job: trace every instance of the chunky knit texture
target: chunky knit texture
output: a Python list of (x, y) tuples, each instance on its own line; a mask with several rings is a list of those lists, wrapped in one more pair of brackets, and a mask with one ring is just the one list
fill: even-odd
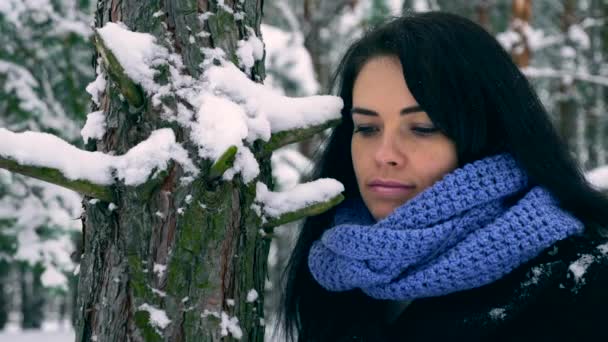
[(404, 300), (437, 296), (478, 287), (494, 282), (524, 263), (532, 259), (559, 240), (583, 232), (584, 225), (570, 214), (559, 208), (556, 200), (547, 190), (537, 186), (524, 193), (529, 188), (527, 175), (510, 155), (502, 154), (476, 161), (452, 172), (376, 223), (361, 199), (347, 200), (337, 208), (333, 228), (324, 232), (320, 240), (314, 242), (309, 254), (308, 265), (313, 276), (321, 286), (331, 291), (342, 291), (359, 288), (369, 296), (379, 299)]

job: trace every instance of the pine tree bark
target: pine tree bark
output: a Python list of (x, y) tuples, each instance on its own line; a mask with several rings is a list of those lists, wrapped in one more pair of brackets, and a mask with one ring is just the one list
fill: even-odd
[[(76, 341), (219, 341), (222, 337), (220, 322), (237, 317), (243, 341), (262, 341), (264, 336), (263, 299), (269, 239), (259, 232), (260, 220), (251, 208), (255, 195), (255, 184), (245, 184), (237, 177), (233, 181), (209, 182), (203, 174), (188, 185), (181, 185), (182, 168), (176, 163), (163, 175), (162, 181), (145, 185), (153, 190), (145, 195), (137, 189), (120, 186), (113, 187), (116, 209), (103, 202), (85, 201), (83, 249), (76, 312)], [(173, 50), (181, 55), (188, 73), (196, 78), (202, 73), (199, 64), (205, 59), (201, 47), (221, 47), (229, 60), (236, 61), (235, 52), (238, 40), (247, 35), (247, 27), (253, 28), (257, 36), (261, 36), (259, 28), (262, 15), (262, 0), (164, 0), (99, 0), (95, 26), (100, 27), (109, 21), (125, 23), (131, 31), (146, 32), (156, 36), (158, 42), (170, 42)], [(101, 103), (107, 118), (107, 134), (92, 149), (123, 154), (138, 142), (144, 140), (154, 130), (169, 125), (147, 101), (137, 109), (126, 103), (115, 86), (110, 84)], [(189, 132), (176, 124), (172, 124), (177, 139), (193, 156), (198, 150), (186, 138)], [(163, 310), (170, 322), (167, 326), (156, 325), (148, 307)], [(271, 185), (269, 158), (260, 162), (260, 181)], [(264, 78), (263, 61), (257, 61), (250, 78), (258, 81)], [(242, 21), (220, 7), (221, 3), (237, 12), (245, 13)], [(257, 300), (244, 300), (252, 289), (258, 293)], [(203, 22), (198, 17), (205, 12), (215, 13)], [(237, 333), (229, 329), (227, 339), (237, 338)], [(203, 171), (210, 165), (199, 165)], [(196, 35), (204, 30), (210, 34)]]

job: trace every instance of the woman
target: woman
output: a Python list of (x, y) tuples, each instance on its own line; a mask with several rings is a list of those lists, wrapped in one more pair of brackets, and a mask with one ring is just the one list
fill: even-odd
[(525, 78), (494, 38), (476, 24), (452, 14), (428, 13), (398, 18), (370, 32), (350, 46), (339, 68), (339, 94), (344, 101), (341, 125), (334, 130), (313, 178), (330, 177), (344, 183), (346, 200), (331, 211), (307, 219), (286, 271), (286, 287), (282, 316), (287, 338), (302, 341), (427, 341), (451, 339), (457, 341), (608, 341), (608, 251), (603, 227), (608, 225), (608, 200), (588, 185), (553, 128), (545, 110)]

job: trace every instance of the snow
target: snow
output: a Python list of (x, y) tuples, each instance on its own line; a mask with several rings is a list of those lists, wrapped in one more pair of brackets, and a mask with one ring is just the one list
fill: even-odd
[(98, 64), (97, 69), (97, 76), (95, 80), (88, 84), (86, 88), (86, 92), (90, 94), (94, 103), (99, 106), (100, 104), (100, 95), (105, 91), (106, 83), (107, 85), (105, 72), (102, 71), (100, 66)]
[(150, 315), (150, 325), (154, 327), (159, 334), (161, 334), (157, 328), (163, 329), (167, 327), (171, 322), (171, 321), (167, 316), (165, 311), (154, 307), (154, 306), (144, 303), (138, 307), (138, 310), (147, 311)]
[(533, 284), (537, 284), (540, 278), (540, 277), (543, 273), (543, 269), (540, 265), (536, 267), (532, 267), (531, 270), (532, 274), (530, 279), (521, 285), (522, 287), (526, 287)]
[(61, 287), (67, 291), (67, 277), (62, 273), (57, 270), (57, 268), (51, 267), (47, 267), (41, 276), (41, 281), (44, 287)]
[(239, 321), (237, 317), (231, 317), (226, 313), (222, 311), (221, 315), (221, 319), (220, 326), (222, 336), (227, 336), (229, 332), (235, 339), (241, 339), (243, 334), (241, 329), (238, 323)]
[(239, 60), (239, 66), (245, 69), (245, 73), (249, 74), (251, 69), (254, 65), (256, 61), (262, 60), (264, 53), (264, 45), (262, 41), (258, 38), (253, 30), (248, 28), (249, 35), (246, 40), (239, 40), (237, 43), (237, 49), (236, 54)]
[(154, 263), (153, 270), (154, 273), (161, 279), (166, 270), (166, 265), (162, 264)]
[(322, 178), (314, 181), (298, 185), (288, 190), (280, 192), (273, 192), (269, 191), (266, 185), (260, 182), (257, 183), (256, 196), (255, 202), (261, 204), (265, 215), (269, 217), (278, 217), (286, 213), (299, 210), (311, 205), (328, 201), (344, 191), (344, 186), (339, 182), (333, 179)]
[(600, 85), (608, 86), (608, 77), (604, 76), (593, 75), (585, 72), (569, 70), (560, 70), (547, 67), (543, 68), (531, 67), (527, 67), (520, 70), (527, 76), (533, 78), (537, 77), (550, 78), (575, 79), (583, 81)]
[(48, 327), (38, 330), (30, 330), (22, 331), (16, 328), (8, 327), (4, 331), (0, 331), (0, 341), (23, 342), (38, 342), (42, 341), (47, 342), (69, 342), (75, 340), (75, 332), (70, 328), (59, 329), (55, 328), (48, 329)]
[(590, 39), (588, 35), (584, 30), (582, 26), (577, 24), (574, 24), (569, 26), (567, 34), (569, 39), (576, 43), (579, 46), (584, 49), (588, 49), (590, 46)]
[[(250, 80), (247, 74), (225, 60), (225, 53), (220, 49), (200, 48), (206, 57), (201, 66), (206, 69), (202, 81), (180, 73), (183, 64), (179, 55), (169, 54), (167, 50), (157, 45), (151, 35), (129, 31), (125, 25), (109, 23), (98, 31), (104, 41), (116, 56), (128, 75), (150, 92), (155, 106), (161, 105), (161, 97), (165, 95), (176, 96), (189, 103), (192, 110), (180, 104), (176, 114), (163, 107), (162, 117), (190, 129), (190, 139), (199, 146), (198, 153), (202, 159), (216, 160), (231, 146), (238, 147), (234, 165), (222, 175), (224, 180), (230, 180), (239, 172), (246, 184), (259, 175), (259, 166), (253, 154), (246, 145), (258, 140), (269, 141), (271, 133), (300, 128), (305, 128), (339, 118), (343, 102), (336, 96), (314, 96), (303, 98), (289, 98), (263, 85)], [(247, 73), (257, 60), (262, 60), (264, 53), (264, 44), (249, 27), (248, 39), (240, 41), (237, 52), (241, 65)], [(169, 84), (161, 86), (155, 83), (153, 66), (168, 64), (171, 76)], [(99, 114), (93, 115), (83, 135), (88, 138), (102, 135), (103, 129), (100, 125)], [(221, 65), (212, 65), (213, 60), (219, 61)]]
[[(315, 77), (315, 73), (311, 57), (304, 45), (304, 37), (298, 32), (287, 32), (271, 25), (261, 24), (261, 30), (266, 48), (266, 56), (265, 61), (268, 74), (264, 83), (278, 89), (280, 82), (279, 77), (298, 84), (298, 92), (302, 95), (311, 95), (316, 94), (319, 90), (319, 84)], [(285, 3), (281, 3), (283, 8)], [(292, 12), (286, 12), (291, 14), (293, 16)], [(292, 20), (298, 20), (293, 17)]]
[[(113, 183), (112, 171), (115, 170), (118, 178), (123, 179), (126, 185), (138, 185), (144, 183), (153, 171), (166, 169), (168, 162), (172, 159), (182, 164), (187, 172), (196, 174), (198, 171), (188, 157), (187, 152), (181, 145), (175, 142), (175, 135), (171, 129), (166, 128), (153, 131), (147, 139), (135, 146), (125, 154), (121, 156), (113, 156), (97, 152), (90, 152), (81, 150), (51, 134), (32, 132), (14, 133), (0, 127), (0, 141), (4, 141), (0, 148), (0, 156), (12, 159), (23, 165), (29, 165), (53, 168), (60, 170), (66, 178), (73, 180), (81, 179), (90, 181), (96, 184), (109, 184)], [(73, 163), (76, 159), (80, 163)]]
[(252, 289), (248, 292), (246, 301), (250, 303), (251, 303), (255, 302), (258, 298), (258, 294), (256, 290), (254, 289)]
[(309, 173), (313, 166), (313, 162), (293, 147), (295, 145), (290, 145), (277, 150), (271, 155), (271, 162), (273, 178), (277, 180), (276, 185), (278, 189), (285, 189), (292, 188), (299, 183), (300, 183), (302, 176)]
[(95, 111), (88, 114), (86, 122), (81, 131), (81, 135), (85, 143), (90, 139), (101, 139), (106, 131), (105, 114), (101, 111)]
[(594, 261), (594, 257), (591, 255), (584, 255), (574, 262), (569, 266), (569, 270), (571, 271), (574, 276), (577, 283), (581, 281), (587, 269)]
[(140, 85), (146, 90), (150, 92), (156, 92), (159, 87), (154, 80), (156, 72), (153, 67), (165, 63), (169, 55), (167, 49), (155, 43), (155, 37), (149, 34), (130, 31), (124, 24), (108, 22), (103, 27), (97, 30), (107, 48), (110, 49), (129, 77)]
[(608, 243), (607, 243), (597, 246), (597, 249), (604, 255), (608, 256)]
[(235, 14), (234, 13), (233, 9), (227, 6), (224, 2), (224, 0), (218, 0), (217, 2), (219, 7), (226, 12), (231, 14)]
[(284, 96), (265, 86), (252, 81), (232, 64), (223, 65), (210, 68), (206, 73), (211, 86), (215, 89), (224, 92), (233, 99), (243, 104), (250, 116), (264, 115), (269, 122), (272, 133), (298, 128), (304, 128), (323, 123), (332, 119), (339, 119), (343, 102), (339, 97), (331, 96), (311, 96), (303, 98), (292, 98)]
[(490, 317), (495, 320), (501, 320), (505, 318), (506, 316), (505, 309), (503, 308), (493, 308), (489, 313)]
[(608, 189), (608, 166), (604, 166), (597, 168), (590, 171), (586, 172), (585, 176), (588, 182), (592, 184), (595, 188), (600, 190), (603, 189)]
[(199, 146), (199, 155), (204, 158), (210, 158), (214, 160), (220, 157), (230, 146), (234, 145), (239, 146), (248, 135), (248, 128), (245, 121), (246, 115), (244, 108), (226, 98), (213, 95), (214, 94), (203, 94), (201, 100), (201, 105), (196, 117), (197, 121), (193, 125), (193, 129), (192, 136)]
[[(67, 189), (31, 178), (24, 178), (10, 173), (5, 170), (0, 170), (0, 178), (3, 178), (4, 190), (13, 195), (0, 197), (0, 217), (10, 221), (14, 220), (15, 224), (10, 227), (5, 227), (4, 233), (17, 238), (16, 253), (12, 255), (5, 255), (0, 257), (9, 261), (18, 260), (24, 261), (31, 265), (40, 263), (46, 268), (42, 280), (44, 285), (67, 289), (67, 280), (62, 272), (73, 272), (74, 265), (70, 257), (74, 247), (69, 235), (72, 231), (80, 229), (81, 223), (77, 219), (81, 213), (81, 196)], [(49, 227), (57, 234), (51, 239), (40, 235), (38, 229), (42, 227)], [(30, 189), (36, 189), (35, 193)]]

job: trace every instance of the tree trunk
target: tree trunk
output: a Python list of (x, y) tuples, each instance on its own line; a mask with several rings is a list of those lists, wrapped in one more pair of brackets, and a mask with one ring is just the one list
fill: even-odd
[(532, 14), (532, 5), (531, 0), (512, 0), (512, 29), (520, 35), (520, 41), (512, 47), (511, 55), (515, 63), (521, 68), (529, 66), (531, 57), (531, 49), (525, 33), (525, 25), (529, 25)]
[[(241, 179), (209, 183), (201, 176), (188, 185), (181, 185), (180, 178), (184, 172), (178, 164), (173, 164), (158, 184), (150, 182), (142, 187), (153, 189), (150, 196), (143, 196), (139, 189), (117, 186), (114, 191), (116, 209), (103, 202), (85, 201), (84, 232), (76, 317), (76, 341), (218, 341), (229, 332), (228, 338), (239, 338), (239, 327), (244, 341), (262, 341), (264, 336), (263, 305), (264, 281), (267, 271), (267, 258), (270, 239), (259, 233), (260, 219), (251, 209), (255, 195), (255, 185), (245, 185)], [(121, 0), (99, 0), (95, 26), (100, 27), (109, 21), (125, 23), (131, 31), (148, 32), (181, 56), (188, 74), (197, 77), (201, 74), (200, 64), (205, 57), (200, 47), (223, 48), (229, 60), (235, 61), (237, 42), (248, 35), (248, 28), (252, 28), (259, 38), (263, 0), (169, 0), (163, 1)], [(114, 86), (109, 86), (101, 103), (106, 116), (107, 131), (95, 148), (100, 151), (123, 154), (138, 142), (144, 140), (154, 130), (168, 125), (148, 101), (138, 108), (129, 105)], [(194, 156), (198, 149), (185, 138), (190, 132), (176, 124), (171, 124), (177, 140)], [(271, 185), (270, 167), (267, 160), (260, 164), (259, 181)], [(264, 79), (263, 61), (257, 61), (251, 72), (252, 80)], [(164, 105), (176, 108), (178, 100), (164, 99)], [(238, 21), (226, 8), (243, 14), (244, 19)], [(200, 20), (200, 15), (207, 12), (215, 13), (204, 20)], [(248, 297), (253, 289), (259, 295)], [(203, 171), (210, 165), (201, 165)]]
[[(587, 159), (587, 152), (584, 146), (583, 120), (585, 119), (580, 113), (578, 109), (578, 104), (575, 95), (574, 79), (562, 78), (559, 85), (558, 105), (559, 119), (559, 131), (562, 137), (581, 165), (585, 166)], [(563, 49), (568, 49), (574, 56), (562, 54), (562, 69), (567, 70), (576, 71), (576, 66), (575, 45), (569, 37), (568, 33), (570, 26), (576, 23), (576, 2), (571, 0), (563, 0), (563, 6), (564, 10), (562, 14), (561, 21), (562, 31), (566, 39)]]
[(5, 326), (8, 321), (8, 315), (10, 307), (9, 303), (8, 288), (8, 281), (9, 265), (5, 260), (0, 260), (0, 330), (3, 330)]
[(21, 326), (24, 329), (40, 329), (44, 317), (43, 313), (44, 297), (43, 287), (41, 281), (41, 276), (44, 269), (40, 263), (32, 266), (24, 262), (20, 262), (20, 271), (21, 311), (22, 315)]

